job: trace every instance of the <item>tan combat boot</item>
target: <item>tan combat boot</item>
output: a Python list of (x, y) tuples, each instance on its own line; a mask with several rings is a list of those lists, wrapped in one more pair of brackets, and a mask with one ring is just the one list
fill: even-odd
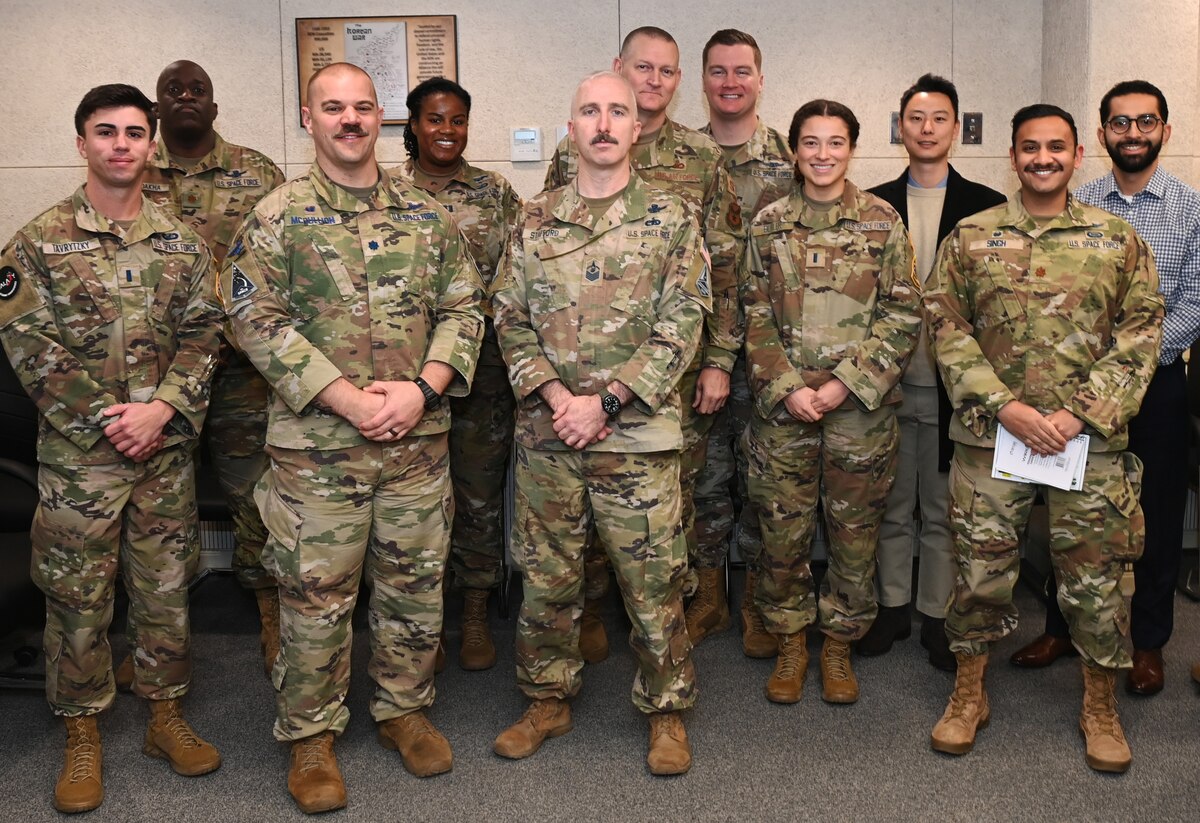
[(990, 708), (984, 685), (984, 675), (988, 660), (988, 654), (972, 655), (956, 653), (957, 667), (955, 685), (946, 710), (932, 731), (931, 742), (933, 750), (962, 756), (973, 748), (977, 729), (986, 727), (990, 718)]
[(176, 773), (186, 776), (199, 776), (216, 770), (221, 764), (220, 755), (212, 745), (198, 736), (182, 716), (180, 701), (176, 699), (150, 701), (151, 719), (148, 725), (142, 751), (147, 755), (167, 760)]
[(788, 704), (798, 702), (801, 697), (809, 660), (806, 644), (806, 632), (802, 631), (793, 634), (777, 636), (778, 654), (775, 668), (766, 685), (766, 698), (772, 702)]
[(114, 671), (114, 675), (115, 685), (118, 691), (125, 693), (132, 692), (134, 677), (134, 663), (132, 654), (126, 654)]
[(1083, 707), (1080, 718), (1080, 728), (1086, 739), (1086, 761), (1091, 768), (1098, 771), (1124, 773), (1131, 765), (1131, 752), (1125, 738), (1117, 712), (1114, 688), (1115, 673), (1112, 669), (1090, 666), (1084, 662), (1082, 666), (1084, 685)]
[(687, 735), (679, 711), (666, 713), (649, 714), (650, 734), (647, 761), (652, 775), (676, 775), (686, 773), (691, 767), (691, 750)]
[(386, 749), (398, 751), (407, 770), (416, 777), (428, 777), (450, 771), (454, 763), (450, 745), (444, 736), (436, 729), (423, 712), (418, 710), (400, 717), (388, 719), (378, 724), (378, 740)]
[(720, 568), (697, 569), (698, 581), (697, 590), (685, 614), (686, 627), (692, 643), (696, 645), (709, 635), (723, 631), (729, 627), (731, 619), (727, 601), (724, 570)]
[(743, 631), (742, 642), (744, 655), (751, 658), (762, 659), (774, 657), (778, 652), (779, 646), (776, 637), (766, 630), (762, 617), (754, 600), (754, 595), (758, 579), (758, 572), (747, 571), (741, 608)]
[(581, 622), (579, 647), (581, 656), (586, 663), (597, 663), (606, 659), (609, 654), (609, 645), (603, 621), (600, 614), (602, 601), (585, 598)]
[(335, 736), (333, 732), (326, 732), (292, 742), (288, 780), (288, 790), (301, 810), (309, 815), (343, 808), (347, 801), (346, 790), (333, 750)]
[(519, 720), (499, 735), (494, 742), (493, 750), (498, 755), (512, 759), (522, 759), (535, 753), (546, 739), (561, 736), (571, 731), (573, 726), (569, 704), (558, 698), (534, 699)]
[(462, 623), (463, 640), (459, 660), (460, 667), (467, 671), (476, 671), (490, 669), (496, 663), (496, 651), (489, 628), (487, 604), (489, 593), (487, 589), (465, 589)]
[(67, 734), (64, 765), (56, 783), (54, 797), (54, 807), (62, 813), (76, 813), (89, 811), (100, 806), (104, 797), (102, 778), (102, 748), (95, 715), (64, 718)]
[(859, 696), (859, 688), (851, 665), (849, 645), (842, 641), (826, 636), (823, 644), (820, 660), (823, 687), (822, 698), (825, 702), (840, 704), (848, 704), (856, 702)]
[(272, 587), (256, 589), (255, 593), (260, 617), (260, 646), (264, 661), (264, 668), (267, 678), (271, 677), (272, 670), (280, 649), (280, 607), (278, 591), (278, 587)]

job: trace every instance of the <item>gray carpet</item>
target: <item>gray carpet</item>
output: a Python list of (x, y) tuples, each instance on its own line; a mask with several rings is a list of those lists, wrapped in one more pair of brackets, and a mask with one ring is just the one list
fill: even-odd
[[(915, 634), (881, 658), (854, 658), (863, 694), (855, 706), (828, 706), (821, 701), (816, 636), (804, 699), (794, 707), (769, 704), (761, 691), (773, 663), (743, 658), (736, 627), (706, 642), (694, 653), (702, 695), (686, 721), (696, 757), (689, 775), (654, 779), (645, 768), (646, 723), (629, 702), (633, 658), (621, 641), (608, 661), (585, 669), (586, 687), (573, 705), (575, 729), (523, 762), (494, 757), (490, 743), (526, 706), (512, 676), (513, 619), (493, 619), (502, 660), (490, 672), (464, 673), (455, 664), (456, 632), (431, 717), (455, 748), (455, 768), (449, 775), (419, 781), (405, 773), (397, 755), (378, 746), (369, 714), (365, 631), (356, 633), (351, 725), (336, 747), (349, 790), (349, 807), (328, 819), (429, 821), (754, 820), (1170, 821), (1200, 819), (1200, 696), (1187, 671), (1200, 654), (1200, 605), (1178, 597), (1176, 633), (1167, 653), (1167, 689), (1154, 698), (1120, 697), (1121, 710), (1135, 763), (1125, 776), (1099, 775), (1086, 767), (1077, 723), (1081, 686), (1077, 660), (1061, 661), (1046, 671), (1026, 672), (1008, 666), (1007, 655), (1040, 630), (1042, 609), (1028, 590), (1019, 589), (1019, 606), (1027, 618), (1015, 636), (996, 647), (988, 680), (993, 725), (981, 732), (974, 752), (957, 759), (930, 751), (928, 733), (944, 707), (953, 676), (930, 668)], [(206, 581), (195, 596), (195, 677), (186, 712), (199, 732), (220, 748), (225, 763), (216, 774), (192, 779), (175, 776), (164, 762), (145, 757), (139, 749), (147, 710), (124, 694), (100, 721), (105, 747), (106, 802), (88, 821), (234, 821), (303, 819), (286, 792), (287, 749), (270, 738), (273, 697), (259, 660), (252, 599), (227, 577)], [(0, 692), (0, 821), (56, 820), (50, 801), (65, 736), (38, 692)], [(614, 603), (607, 618), (611, 637), (626, 630)]]

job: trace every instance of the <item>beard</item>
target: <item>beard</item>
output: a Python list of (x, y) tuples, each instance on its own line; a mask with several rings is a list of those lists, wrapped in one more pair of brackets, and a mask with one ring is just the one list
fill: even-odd
[(1115, 166), (1125, 173), (1135, 173), (1144, 170), (1156, 161), (1162, 148), (1162, 141), (1144, 140), (1140, 141), (1148, 146), (1147, 150), (1143, 155), (1130, 157), (1123, 155), (1120, 150), (1121, 144), (1131, 142), (1124, 137), (1114, 145), (1106, 140), (1105, 145), (1107, 151)]

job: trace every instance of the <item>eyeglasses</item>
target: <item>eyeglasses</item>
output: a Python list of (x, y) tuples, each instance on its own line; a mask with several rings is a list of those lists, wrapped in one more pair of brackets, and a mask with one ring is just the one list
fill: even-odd
[(1116, 134), (1120, 135), (1128, 132), (1132, 123), (1136, 121), (1138, 129), (1143, 134), (1153, 132), (1163, 120), (1156, 115), (1147, 113), (1132, 118), (1123, 115), (1110, 118), (1105, 124)]

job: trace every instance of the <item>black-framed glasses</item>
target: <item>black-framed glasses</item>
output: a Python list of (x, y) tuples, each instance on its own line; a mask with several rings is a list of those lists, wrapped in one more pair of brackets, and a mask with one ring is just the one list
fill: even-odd
[(1132, 123), (1136, 121), (1138, 129), (1143, 134), (1153, 132), (1163, 120), (1154, 114), (1146, 113), (1132, 118), (1123, 115), (1110, 118), (1105, 124), (1109, 128), (1116, 134), (1120, 135), (1128, 132)]

